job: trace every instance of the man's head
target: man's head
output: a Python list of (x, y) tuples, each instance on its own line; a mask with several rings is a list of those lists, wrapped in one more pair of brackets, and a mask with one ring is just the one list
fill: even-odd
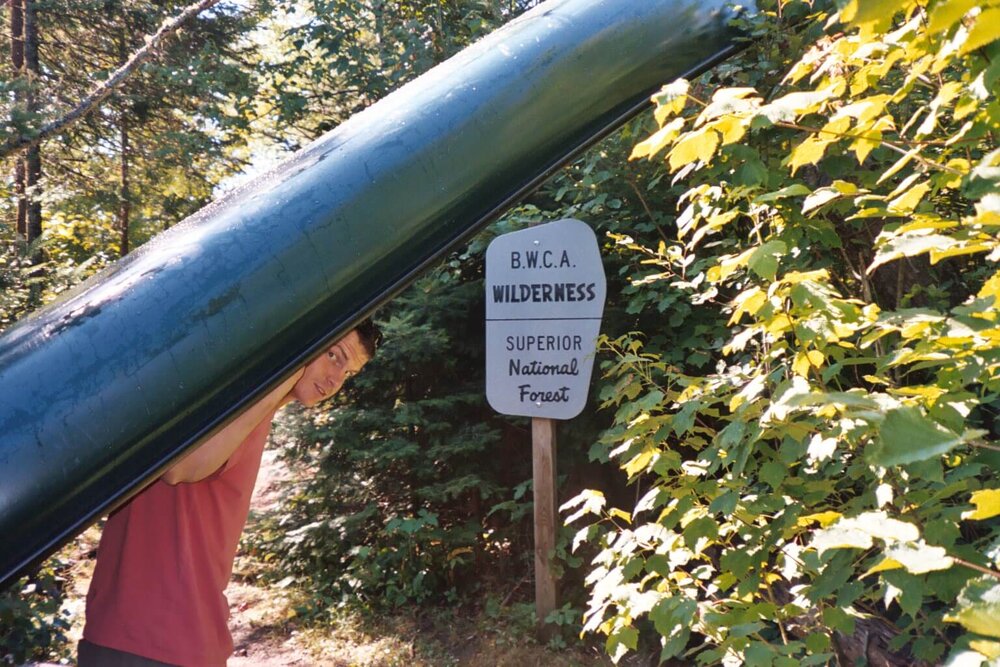
[(346, 380), (358, 372), (374, 355), (381, 338), (381, 331), (368, 319), (340, 338), (321, 355), (307, 365), (302, 376), (291, 391), (292, 397), (307, 407), (313, 406), (337, 393)]

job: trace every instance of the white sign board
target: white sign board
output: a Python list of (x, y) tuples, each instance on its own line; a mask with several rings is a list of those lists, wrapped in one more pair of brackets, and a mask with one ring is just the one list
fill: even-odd
[(606, 294), (606, 282), (596, 236), (588, 225), (578, 220), (564, 219), (498, 237), (491, 242), (486, 253), (486, 379), (487, 400), (494, 409), (503, 414), (560, 419), (569, 419), (579, 414), (585, 406)]

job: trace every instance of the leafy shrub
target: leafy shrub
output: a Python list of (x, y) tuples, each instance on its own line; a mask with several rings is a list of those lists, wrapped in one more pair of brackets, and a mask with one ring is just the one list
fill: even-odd
[(51, 558), (44, 566), (30, 576), (26, 577), (0, 593), (0, 664), (19, 665), (29, 661), (42, 661), (55, 660), (65, 656), (67, 640), (66, 633), (69, 627), (68, 612), (62, 608), (63, 597), (63, 582), (58, 572), (63, 563)]
[(917, 664), (945, 658), (969, 664), (1000, 657), (1000, 552), (997, 425), (1000, 354), (997, 300), (1000, 296), (1000, 208), (997, 88), (1000, 23), (996, 5), (952, 0), (867, 3), (849, 0), (837, 12), (799, 2), (781, 2), (743, 23), (756, 42), (751, 50), (697, 82), (678, 81), (654, 96), (656, 128), (632, 153), (662, 165), (675, 193), (674, 235), (621, 234), (619, 246), (634, 256), (633, 304), (645, 310), (666, 299), (717, 310), (705, 345), (677, 355), (675, 331), (654, 330), (607, 339), (609, 388), (602, 394), (617, 423), (604, 436), (604, 444), (638, 490), (629, 512), (609, 505), (599, 491), (586, 492), (567, 504), (571, 520), (598, 517), (576, 537), (602, 547), (593, 564), (585, 630), (606, 634), (608, 651), (616, 660), (638, 645), (644, 627), (659, 641), (662, 660), (677, 656), (704, 664), (793, 665), (862, 660)]

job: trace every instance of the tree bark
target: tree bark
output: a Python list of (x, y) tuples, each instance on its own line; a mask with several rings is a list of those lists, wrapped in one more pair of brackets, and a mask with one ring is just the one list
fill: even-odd
[[(42, 234), (41, 178), (42, 172), (40, 146), (36, 143), (29, 148), (24, 157), (25, 192), (27, 201), (26, 224), (26, 237), (29, 245)], [(23, 0), (23, 25), (24, 71), (27, 77), (28, 89), (26, 96), (27, 109), (31, 114), (37, 110), (37, 102), (34, 89), (39, 77), (38, 44), (38, 33), (34, 0)]]
[[(120, 234), (120, 256), (124, 257), (129, 251), (130, 197), (129, 163), (130, 147), (129, 143), (128, 112), (129, 114), (127, 99), (122, 98), (120, 106), (119, 119), (120, 145), (120, 168), (118, 225)], [(128, 27), (126, 17), (126, 24), (122, 30), (119, 41), (119, 66), (123, 66), (127, 59)]]
[[(10, 11), (10, 53), (12, 73), (15, 78), (23, 76), (24, 62), (24, 39), (23, 0), (7, 0)], [(19, 236), (23, 238), (27, 236), (27, 210), (28, 204), (26, 196), (25, 165), (23, 156), (19, 156), (15, 162), (15, 174), (14, 179), (16, 202), (16, 229)], [(15, 106), (21, 106), (24, 102), (23, 92), (17, 91), (15, 95)]]
[(18, 157), (15, 162), (15, 171), (14, 180), (16, 204), (16, 230), (19, 238), (25, 238), (27, 235), (27, 208), (28, 204), (25, 189), (25, 162), (23, 157)]
[(118, 223), (120, 234), (120, 256), (124, 257), (129, 251), (130, 199), (129, 158), (130, 151), (127, 112), (123, 105), (120, 120), (120, 141), (121, 145), (120, 166), (119, 201)]

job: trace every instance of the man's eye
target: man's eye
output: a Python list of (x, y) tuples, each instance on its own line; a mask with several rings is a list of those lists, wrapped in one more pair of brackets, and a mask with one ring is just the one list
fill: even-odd
[(328, 358), (335, 360), (337, 360), (337, 353), (334, 351), (329, 351), (328, 354)]

